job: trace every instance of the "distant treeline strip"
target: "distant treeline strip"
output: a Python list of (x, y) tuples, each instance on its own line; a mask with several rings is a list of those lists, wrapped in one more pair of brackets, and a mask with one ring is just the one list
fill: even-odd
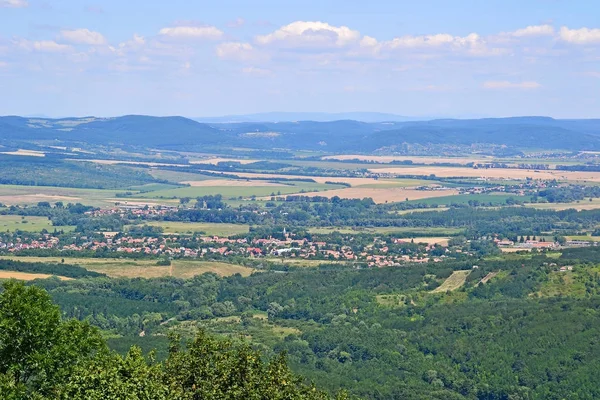
[(97, 277), (104, 277), (107, 275), (100, 273), (86, 270), (86, 269), (79, 266), (67, 264), (29, 262), (25, 262), (9, 260), (0, 260), (0, 270), (13, 271), (31, 273), (36, 273), (67, 277), (72, 278)]

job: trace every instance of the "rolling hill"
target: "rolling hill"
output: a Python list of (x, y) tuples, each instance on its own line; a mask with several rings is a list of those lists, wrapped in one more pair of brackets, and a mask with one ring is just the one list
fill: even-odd
[(462, 146), (479, 145), (503, 146), (508, 149), (521, 150), (525, 149), (600, 150), (600, 120), (557, 120), (546, 117), (526, 117), (468, 120), (454, 120), (450, 119), (425, 121), (385, 122), (364, 122), (352, 120), (344, 120), (324, 122), (308, 121), (288, 122), (202, 123), (182, 117), (161, 117), (129, 115), (115, 118), (100, 118), (92, 117), (55, 119), (18, 117), (14, 116), (0, 117), (0, 145), (11, 148), (43, 144), (78, 146), (87, 144), (99, 146), (107, 145), (176, 150), (202, 149), (206, 148), (226, 150), (233, 147), (255, 149), (321, 150), (331, 152), (371, 152), (381, 149), (394, 149), (406, 144), (429, 146), (444, 145)]

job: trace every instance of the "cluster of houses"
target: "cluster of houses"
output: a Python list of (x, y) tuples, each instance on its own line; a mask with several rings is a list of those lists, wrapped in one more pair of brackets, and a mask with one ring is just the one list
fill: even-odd
[[(429, 262), (432, 258), (430, 252), (436, 245), (422, 243), (418, 244), (411, 243), (409, 239), (394, 239), (389, 243), (377, 238), (365, 245), (352, 247), (348, 245), (329, 243), (322, 241), (311, 241), (305, 238), (293, 238), (287, 233), (283, 239), (269, 237), (250, 240), (243, 238), (232, 238), (213, 236), (192, 236), (162, 235), (154, 237), (135, 237), (115, 232), (104, 232), (101, 237), (90, 238), (86, 236), (69, 236), (68, 242), (61, 243), (58, 237), (51, 234), (44, 234), (34, 239), (18, 239), (7, 242), (0, 241), (0, 251), (15, 253), (26, 250), (51, 250), (75, 252), (115, 252), (127, 254), (198, 258), (207, 257), (232, 256), (282, 258), (293, 258), (331, 261), (362, 262), (375, 267), (395, 266), (410, 262)], [(441, 261), (446, 255), (434, 257), (434, 261)], [(402, 247), (402, 251), (389, 250), (391, 245), (397, 250)]]
[(536, 240), (525, 240), (522, 242), (516, 242), (506, 239), (499, 239), (497, 238), (493, 241), (502, 249), (530, 250), (534, 249), (541, 250), (556, 250), (567, 247), (587, 247), (596, 245), (596, 242), (584, 240), (568, 240), (563, 244), (554, 241)]

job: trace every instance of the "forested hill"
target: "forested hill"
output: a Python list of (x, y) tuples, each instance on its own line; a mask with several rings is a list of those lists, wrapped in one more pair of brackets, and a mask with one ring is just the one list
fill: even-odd
[(511, 149), (527, 149), (600, 150), (600, 120), (557, 120), (545, 117), (527, 117), (469, 120), (445, 120), (371, 123), (349, 120), (326, 122), (305, 121), (285, 122), (202, 123), (182, 117), (159, 117), (131, 115), (113, 118), (98, 118), (92, 117), (56, 119), (9, 117), (0, 117), (0, 145), (10, 148), (30, 143), (117, 145), (176, 150), (191, 150), (204, 147), (219, 148), (240, 147), (254, 149), (266, 149), (319, 150), (352, 153), (388, 149), (393, 151), (407, 145), (426, 146), (466, 146), (476, 144), (501, 146)]

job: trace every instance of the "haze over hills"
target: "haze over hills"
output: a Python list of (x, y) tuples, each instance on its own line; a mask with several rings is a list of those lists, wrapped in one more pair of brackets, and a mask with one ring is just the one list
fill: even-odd
[(426, 117), (411, 117), (387, 113), (371, 112), (356, 112), (334, 113), (312, 112), (269, 112), (267, 113), (261, 113), (241, 115), (231, 115), (215, 117), (201, 117), (193, 119), (199, 122), (212, 123), (230, 123), (253, 122), (278, 122), (301, 121), (329, 122), (343, 120), (353, 120), (365, 122), (409, 121), (419, 121), (433, 119)]
[(526, 117), (462, 120), (444, 119), (425, 121), (369, 122), (355, 120), (280, 122), (201, 123), (184, 117), (161, 117), (130, 115), (114, 118), (98, 118), (94, 117), (51, 119), (10, 116), (0, 118), (0, 144), (6, 147), (25, 147), (29, 144), (106, 145), (116, 145), (175, 150), (186, 150), (207, 147), (224, 151), (234, 147), (258, 149), (320, 150), (328, 152), (354, 153), (359, 152), (396, 152), (404, 145), (431, 146), (499, 146), (514, 150), (531, 149), (600, 150), (600, 120), (557, 120), (547, 117)]

